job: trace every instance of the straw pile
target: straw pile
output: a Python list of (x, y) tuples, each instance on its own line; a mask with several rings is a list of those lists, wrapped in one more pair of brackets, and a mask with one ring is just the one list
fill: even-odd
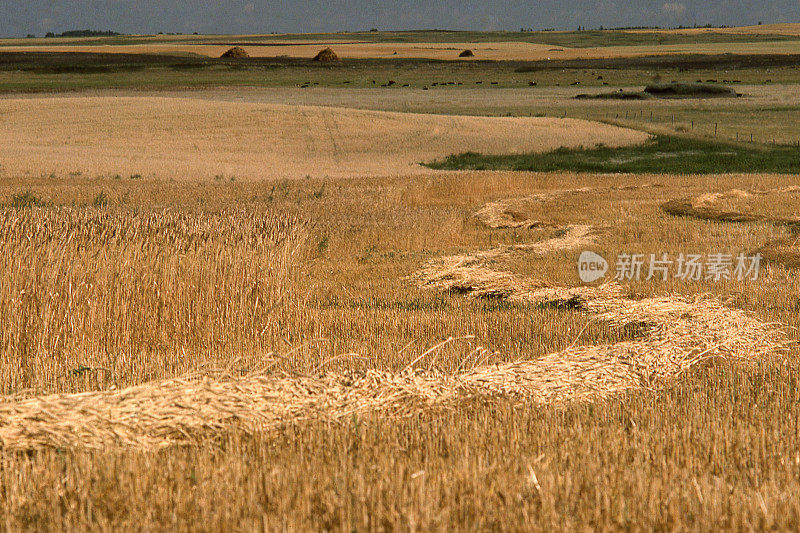
[(473, 51), (469, 49), (464, 49), (459, 55), (459, 57), (463, 58), (470, 57), (474, 57), (474, 55)]
[(687, 298), (674, 295), (637, 300), (624, 297), (620, 286), (614, 283), (593, 287), (561, 287), (491, 269), (492, 262), (513, 253), (530, 251), (537, 255), (579, 248), (591, 243), (595, 235), (588, 226), (571, 226), (565, 230), (565, 235), (537, 243), (443, 258), (429, 262), (412, 277), (419, 287), (465, 294), (474, 297), (499, 297), (509, 301), (540, 305), (568, 306), (582, 310), (615, 327), (630, 328), (640, 333), (636, 340), (607, 345), (575, 347), (533, 361), (502, 366), (502, 374), (484, 369), (474, 369), (471, 375), (482, 374), (482, 384), (496, 392), (518, 395), (544, 403), (605, 397), (626, 390), (662, 386), (695, 364), (716, 357), (744, 360), (753, 360), (784, 349), (783, 335), (775, 325), (767, 324), (742, 311), (729, 308), (711, 296)]
[(231, 48), (225, 52), (219, 57), (224, 58), (246, 58), (250, 57), (248, 53), (242, 48), (237, 46)]
[(544, 281), (521, 277), (509, 272), (495, 270), (491, 265), (519, 253), (524, 253), (535, 256), (545, 256), (559, 251), (575, 249), (589, 245), (595, 241), (597, 230), (589, 225), (575, 225), (564, 228), (558, 235), (540, 242), (507, 246), (466, 254), (442, 257), (429, 261), (411, 277), (418, 287), (467, 295), (475, 298), (496, 297), (520, 303), (575, 306), (578, 301), (597, 297), (598, 291), (606, 295), (608, 288), (576, 287), (556, 287)]
[(795, 269), (800, 268), (800, 236), (793, 234), (791, 236), (775, 240), (767, 243), (760, 247), (756, 252), (762, 256), (762, 260), (766, 263), (773, 263), (782, 265), (786, 267)]
[(336, 62), (341, 60), (336, 53), (329, 47), (320, 51), (313, 59), (313, 61), (322, 62)]

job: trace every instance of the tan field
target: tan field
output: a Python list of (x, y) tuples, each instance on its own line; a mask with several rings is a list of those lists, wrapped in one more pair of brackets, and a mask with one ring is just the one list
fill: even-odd
[[(450, 60), (469, 61), (481, 59), (488, 60), (515, 60), (522, 61), (623, 58), (659, 55), (701, 54), (775, 54), (800, 53), (800, 40), (775, 42), (707, 43), (613, 46), (576, 48), (521, 42), (453, 43), (391, 43), (324, 41), (285, 45), (277, 43), (261, 46), (252, 44), (243, 46), (251, 57), (282, 57), (313, 58), (319, 50), (331, 46), (341, 59), (363, 59), (378, 58)], [(166, 44), (117, 45), (71, 45), (1, 46), (4, 52), (80, 52), (158, 54), (194, 54), (210, 57), (218, 57), (231, 46), (187, 43)], [(459, 53), (466, 49), (472, 50), (475, 55), (471, 58), (458, 58)]]
[(630, 33), (653, 33), (679, 35), (723, 34), (740, 35), (777, 35), (800, 36), (800, 23), (778, 23), (776, 24), (764, 24), (752, 26), (744, 26), (721, 28), (692, 28), (661, 30), (655, 29), (626, 30)]
[(224, 102), (183, 98), (129, 97), (125, 98), (83, 97), (79, 98), (3, 99), (0, 104), (4, 127), (0, 133), (0, 142), (3, 146), (2, 169), (5, 175), (80, 174), (88, 176), (129, 176), (135, 173), (148, 178), (185, 180), (209, 179), (219, 176), (244, 180), (314, 177), (354, 177), (416, 174), (428, 172), (420, 164), (458, 152), (517, 153), (546, 151), (561, 147), (606, 145), (617, 146), (643, 142), (649, 135), (637, 131), (575, 119), (461, 117), (391, 113), (332, 108)]

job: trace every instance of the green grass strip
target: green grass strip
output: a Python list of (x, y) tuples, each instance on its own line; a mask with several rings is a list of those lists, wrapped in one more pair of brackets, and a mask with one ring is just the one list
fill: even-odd
[(561, 148), (551, 152), (509, 155), (484, 155), (472, 152), (463, 153), (425, 164), (428, 168), (446, 170), (483, 170), (546, 171), (566, 171), (608, 173), (658, 173), (681, 174), (754, 173), (778, 173), (789, 174), (800, 173), (800, 147), (781, 145), (774, 146), (729, 144), (673, 136), (657, 135), (649, 142), (639, 145), (620, 148), (599, 147), (588, 149), (573, 149)]

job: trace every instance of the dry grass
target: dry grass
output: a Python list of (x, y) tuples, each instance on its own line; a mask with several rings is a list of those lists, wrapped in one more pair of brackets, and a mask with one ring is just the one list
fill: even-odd
[[(228, 211), (216, 214), (193, 213), (158, 210), (110, 212), (105, 208), (3, 208), (0, 224), (0, 246), (15, 253), (0, 257), (0, 314), (3, 318), (0, 340), (0, 381), (4, 394), (27, 389), (34, 391), (72, 387), (69, 377), (87, 379), (87, 385), (105, 387), (141, 381), (161, 372), (189, 371), (199, 364), (217, 364), (232, 350), (263, 357), (284, 333), (281, 325), (291, 311), (294, 285), (308, 234), (296, 219), (268, 210)], [(48, 376), (60, 376), (55, 383)]]
[(575, 347), (530, 361), (481, 366), (454, 375), (415, 372), (409, 368), (451, 341), (452, 337), (413, 360), (403, 372), (329, 373), (324, 378), (253, 376), (242, 379), (203, 379), (162, 381), (116, 391), (59, 395), (0, 403), (0, 441), (6, 451), (23, 451), (44, 447), (103, 449), (112, 446), (149, 449), (179, 444), (196, 444), (230, 430), (231, 425), (251, 435), (314, 419), (337, 422), (348, 417), (376, 413), (391, 416), (412, 416), (433, 408), (456, 408), (467, 400), (507, 397), (547, 405), (579, 400), (595, 400), (635, 389), (662, 387), (694, 365), (720, 356), (732, 360), (754, 361), (782, 351), (784, 345), (772, 326), (708, 297), (688, 299), (673, 296), (636, 300), (622, 297), (621, 288), (615, 285), (592, 287), (559, 287), (490, 269), (488, 265), (514, 253), (528, 253), (538, 257), (595, 243), (591, 226), (575, 226), (546, 241), (439, 259), (430, 263), (414, 275), (418, 285), (482, 298), (495, 297), (518, 303), (576, 308), (598, 315), (596, 319), (620, 328), (640, 329), (637, 340), (606, 345)]
[(250, 180), (273, 178), (381, 176), (430, 172), (418, 164), (468, 149), (488, 153), (505, 153), (546, 151), (561, 147), (593, 146), (599, 143), (617, 147), (646, 141), (647, 134), (614, 126), (569, 119), (462, 117), (389, 113), (328, 108), (207, 101), (183, 98), (126, 98), (78, 97), (74, 98), (0, 99), (4, 127), (0, 132), (0, 144), (4, 146), (3, 169), (6, 176), (80, 173), (87, 176), (129, 176), (135, 174), (156, 178), (192, 180), (218, 177)]
[(800, 226), (800, 218), (794, 217), (788, 218), (755, 212), (751, 209), (747, 211), (725, 209), (725, 202), (731, 200), (748, 200), (758, 197), (768, 197), (778, 195), (796, 195), (800, 190), (798, 186), (791, 185), (784, 187), (768, 190), (757, 189), (753, 190), (732, 189), (727, 191), (702, 194), (695, 198), (687, 200), (672, 200), (662, 204), (662, 210), (669, 214), (677, 216), (688, 216), (705, 220), (714, 220), (724, 222), (762, 222), (793, 227)]
[[(601, 314), (597, 317), (618, 327), (639, 327), (644, 331), (641, 339), (609, 345), (572, 348), (534, 360), (476, 367), (466, 372), (453, 375), (407, 371), (395, 374), (373, 371), (360, 374), (329, 374), (322, 378), (279, 378), (263, 376), (223, 380), (215, 379), (162, 381), (116, 391), (60, 395), (0, 403), (0, 440), (5, 451), (26, 451), (42, 447), (102, 449), (119, 445), (129, 450), (202, 443), (203, 439), (217, 439), (232, 427), (250, 434), (316, 419), (331, 422), (376, 413), (392, 417), (418, 415), (426, 410), (445, 407), (455, 408), (469, 400), (508, 397), (545, 405), (580, 400), (596, 400), (630, 390), (662, 387), (694, 365), (716, 357), (752, 362), (778, 352), (782, 347), (774, 328), (740, 311), (732, 310), (713, 299), (666, 297), (636, 301), (617, 297), (618, 289), (605, 287), (581, 293), (581, 307)], [(565, 297), (559, 292), (541, 303), (561, 303)]]

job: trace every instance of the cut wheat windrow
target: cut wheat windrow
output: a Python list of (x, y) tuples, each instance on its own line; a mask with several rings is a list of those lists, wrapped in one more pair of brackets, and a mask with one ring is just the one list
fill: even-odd
[(581, 310), (595, 320), (629, 332), (632, 340), (604, 345), (575, 346), (532, 360), (482, 365), (454, 373), (418, 370), (413, 363), (402, 371), (333, 372), (320, 376), (286, 376), (255, 374), (244, 377), (197, 375), (181, 379), (164, 380), (118, 390), (44, 396), (0, 402), (0, 441), (6, 450), (26, 450), (44, 447), (94, 448), (121, 447), (147, 449), (205, 442), (234, 427), (248, 433), (268, 431), (307, 420), (337, 421), (353, 415), (406, 416), (434, 408), (451, 408), (468, 399), (506, 398), (545, 405), (603, 399), (627, 391), (660, 388), (696, 364), (716, 358), (750, 362), (787, 347), (780, 326), (766, 323), (743, 311), (731, 308), (710, 296), (685, 297), (670, 295), (637, 300), (626, 297), (623, 288), (613, 283), (597, 286), (565, 287), (499, 270), (497, 262), (521, 254), (535, 258), (591, 246), (601, 233), (595, 227), (569, 225), (550, 239), (431, 260), (410, 277), (420, 289), (445, 291), (473, 298), (501, 298), (513, 304), (565, 307)]

